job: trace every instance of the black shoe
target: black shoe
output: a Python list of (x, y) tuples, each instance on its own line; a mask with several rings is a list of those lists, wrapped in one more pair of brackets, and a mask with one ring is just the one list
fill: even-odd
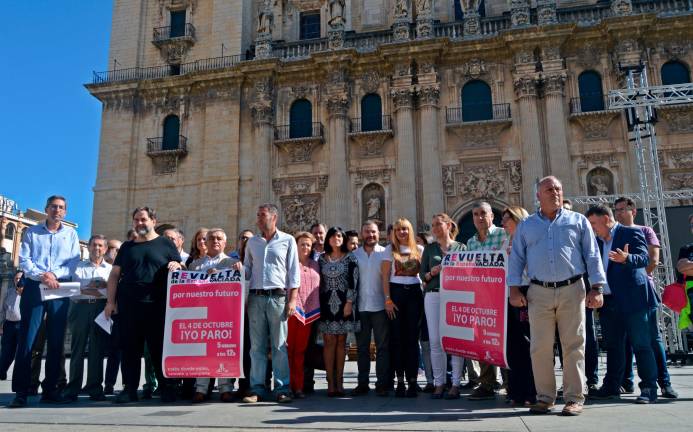
[(24, 396), (17, 395), (11, 402), (8, 406), (8, 408), (23, 408), (27, 406), (27, 398)]
[(73, 395), (68, 396), (55, 392), (51, 393), (46, 393), (42, 394), (40, 401), (42, 403), (62, 404), (66, 404), (71, 403), (77, 400), (77, 396)]
[(424, 393), (433, 393), (435, 389), (435, 387), (433, 383), (427, 383), (425, 387), (421, 390)]
[(368, 394), (370, 390), (368, 384), (358, 384), (350, 393), (351, 396), (359, 396)]
[(123, 390), (114, 398), (113, 402), (117, 404), (121, 404), (132, 403), (138, 402), (139, 399), (136, 393), (132, 393), (128, 391)]
[(588, 393), (588, 398), (598, 400), (605, 400), (620, 399), (620, 392), (616, 391), (609, 390), (602, 386), (601, 388), (595, 390)]
[(395, 392), (395, 397), (397, 397), (401, 398), (406, 396), (406, 388), (404, 383), (403, 382), (399, 382), (397, 385)]
[(479, 384), (473, 381), (469, 381), (469, 382), (461, 386), (460, 385), (460, 389), (465, 390), (471, 390), (475, 389), (478, 385)]
[(387, 397), (388, 395), (388, 390), (384, 387), (386, 386), (377, 386), (376, 384), (376, 388), (375, 390), (376, 396), (383, 397)]
[(671, 385), (667, 385), (661, 388), (661, 395), (663, 398), (672, 399), (677, 399), (679, 396), (677, 392), (675, 391)]
[(144, 388), (142, 392), (142, 399), (149, 400), (147, 399), (152, 399), (153, 395), (153, 390), (152, 392), (151, 388)]
[(98, 402), (106, 401), (107, 399), (104, 393), (102, 392), (100, 393), (95, 393), (90, 395), (89, 398), (91, 401)]
[(495, 399), (496, 394), (494, 390), (490, 389), (487, 389), (482, 386), (480, 386), (471, 393), (467, 398), (470, 400), (488, 400)]
[(104, 386), (104, 392), (103, 390), (104, 395), (113, 395), (114, 393), (114, 386), (112, 385), (108, 384)]
[(657, 393), (656, 388), (651, 389), (643, 388), (640, 396), (636, 397), (635, 402), (637, 404), (652, 404), (656, 403), (657, 399)]
[(635, 390), (633, 384), (625, 384), (621, 386), (619, 390), (621, 394), (633, 394)]
[(407, 389), (406, 393), (406, 397), (409, 398), (415, 398), (418, 396), (418, 392), (419, 388), (417, 383), (415, 382), (410, 382)]

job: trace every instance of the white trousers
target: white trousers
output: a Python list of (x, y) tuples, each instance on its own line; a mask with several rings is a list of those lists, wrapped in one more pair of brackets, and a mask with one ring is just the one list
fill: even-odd
[[(432, 367), (435, 386), (441, 386), (445, 384), (445, 380), (447, 368), (447, 359), (442, 347), (440, 332), (440, 294), (437, 292), (426, 292), (424, 300), (424, 304), (429, 334)], [(451, 357), (452, 373), (452, 385), (457, 386), (460, 384), (464, 363), (464, 357), (454, 356)]]

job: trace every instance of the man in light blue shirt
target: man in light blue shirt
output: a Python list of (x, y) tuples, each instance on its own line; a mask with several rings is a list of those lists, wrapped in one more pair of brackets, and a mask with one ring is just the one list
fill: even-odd
[(52, 403), (64, 403), (70, 401), (57, 392), (56, 385), (60, 368), (60, 358), (62, 353), (69, 306), (69, 298), (41, 301), (39, 284), (43, 284), (52, 289), (58, 288), (60, 282), (69, 281), (71, 271), (80, 260), (80, 248), (77, 232), (63, 223), (67, 206), (65, 198), (60, 196), (50, 196), (47, 201), (45, 209), (47, 216), (45, 223), (28, 228), (22, 240), (19, 256), (19, 265), (25, 276), (25, 285), (20, 303), (21, 319), (18, 345), (13, 374), (13, 390), (17, 394), (9, 407), (17, 408), (26, 407), (31, 377), (31, 351), (45, 312), (47, 314), (46, 333), (48, 348), (46, 363), (46, 377), (42, 384), (43, 389), (41, 402)]
[[(565, 406), (562, 411), (563, 415), (578, 415), (583, 411), (585, 379), (584, 365), (585, 343), (585, 301), (590, 308), (600, 308), (603, 302), (602, 287), (606, 280), (596, 239), (589, 222), (583, 215), (562, 208), (563, 192), (561, 182), (556, 178), (550, 175), (539, 182), (537, 196), (541, 208), (519, 225), (514, 236), (509, 262), (507, 282), (511, 289), (510, 302), (515, 307), (528, 306), (532, 335), (530, 349), (538, 401), (529, 411), (542, 415), (552, 410), (556, 399), (556, 387), (553, 348), (557, 324), (563, 349), (563, 377)], [(524, 268), (532, 281), (526, 297), (520, 293)], [(586, 271), (592, 288), (586, 294), (582, 276)]]
[(300, 285), (300, 270), (296, 240), (291, 235), (277, 230), (278, 208), (272, 204), (263, 204), (257, 210), (257, 225), (262, 234), (250, 238), (247, 243), (244, 263), (246, 278), (249, 282), (248, 311), (251, 348), (250, 394), (242, 400), (247, 403), (257, 402), (261, 396), (265, 396), (265, 379), (267, 356), (267, 342), (271, 342), (272, 356), (272, 366), (275, 384), (275, 395), (277, 402), (283, 403), (292, 401), (289, 392), (289, 370), (287, 350), (288, 318), (295, 313), (297, 289)]

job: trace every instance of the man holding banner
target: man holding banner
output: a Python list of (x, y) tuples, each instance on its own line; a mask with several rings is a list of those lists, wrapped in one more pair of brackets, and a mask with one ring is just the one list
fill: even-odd
[[(510, 302), (515, 307), (528, 306), (530, 325), (532, 335), (530, 349), (537, 393), (537, 403), (529, 409), (531, 413), (546, 414), (553, 409), (556, 397), (556, 386), (553, 348), (557, 324), (563, 349), (563, 377), (565, 406), (562, 411), (563, 415), (580, 415), (583, 409), (585, 380), (584, 368), (585, 342), (585, 301), (590, 308), (600, 308), (603, 302), (602, 287), (606, 281), (596, 239), (589, 222), (585, 216), (562, 208), (563, 196), (562, 183), (555, 177), (549, 176), (539, 180), (537, 196), (541, 208), (517, 227), (509, 260), (508, 283), (511, 289)], [(520, 291), (525, 267), (531, 282), (526, 298)], [(586, 295), (582, 274), (588, 273), (591, 288)]]

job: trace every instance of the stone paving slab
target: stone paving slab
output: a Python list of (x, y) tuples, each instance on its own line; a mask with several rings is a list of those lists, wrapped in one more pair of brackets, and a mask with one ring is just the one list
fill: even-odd
[[(693, 417), (693, 367), (671, 367), (672, 381), (682, 397), (676, 401), (661, 400), (656, 405), (646, 406), (633, 404), (634, 395), (626, 395), (622, 400), (587, 404), (582, 416), (569, 418), (556, 415), (536, 416), (529, 414), (526, 408), (514, 408), (507, 405), (501, 395), (494, 401), (432, 400), (422, 393), (417, 399), (380, 398), (372, 394), (356, 398), (327, 399), (325, 392), (324, 373), (317, 373), (318, 391), (309, 398), (284, 405), (268, 402), (253, 404), (225, 404), (217, 401), (196, 405), (180, 402), (172, 405), (162, 404), (157, 399), (129, 405), (115, 405), (110, 402), (91, 403), (85, 395), (77, 403), (60, 406), (39, 404), (38, 397), (31, 397), (28, 409), (12, 410), (0, 407), (0, 430), (5, 431), (49, 430), (53, 432), (99, 431), (116, 426), (118, 431), (144, 431), (206, 429), (313, 431), (317, 430), (408, 431), (464, 430), (475, 431), (594, 431), (644, 430), (660, 432), (668, 431), (691, 430)], [(6, 405), (12, 398), (10, 381), (1, 381), (0, 386), (0, 405)], [(345, 375), (345, 387), (352, 388), (356, 380), (356, 364), (349, 362)]]

